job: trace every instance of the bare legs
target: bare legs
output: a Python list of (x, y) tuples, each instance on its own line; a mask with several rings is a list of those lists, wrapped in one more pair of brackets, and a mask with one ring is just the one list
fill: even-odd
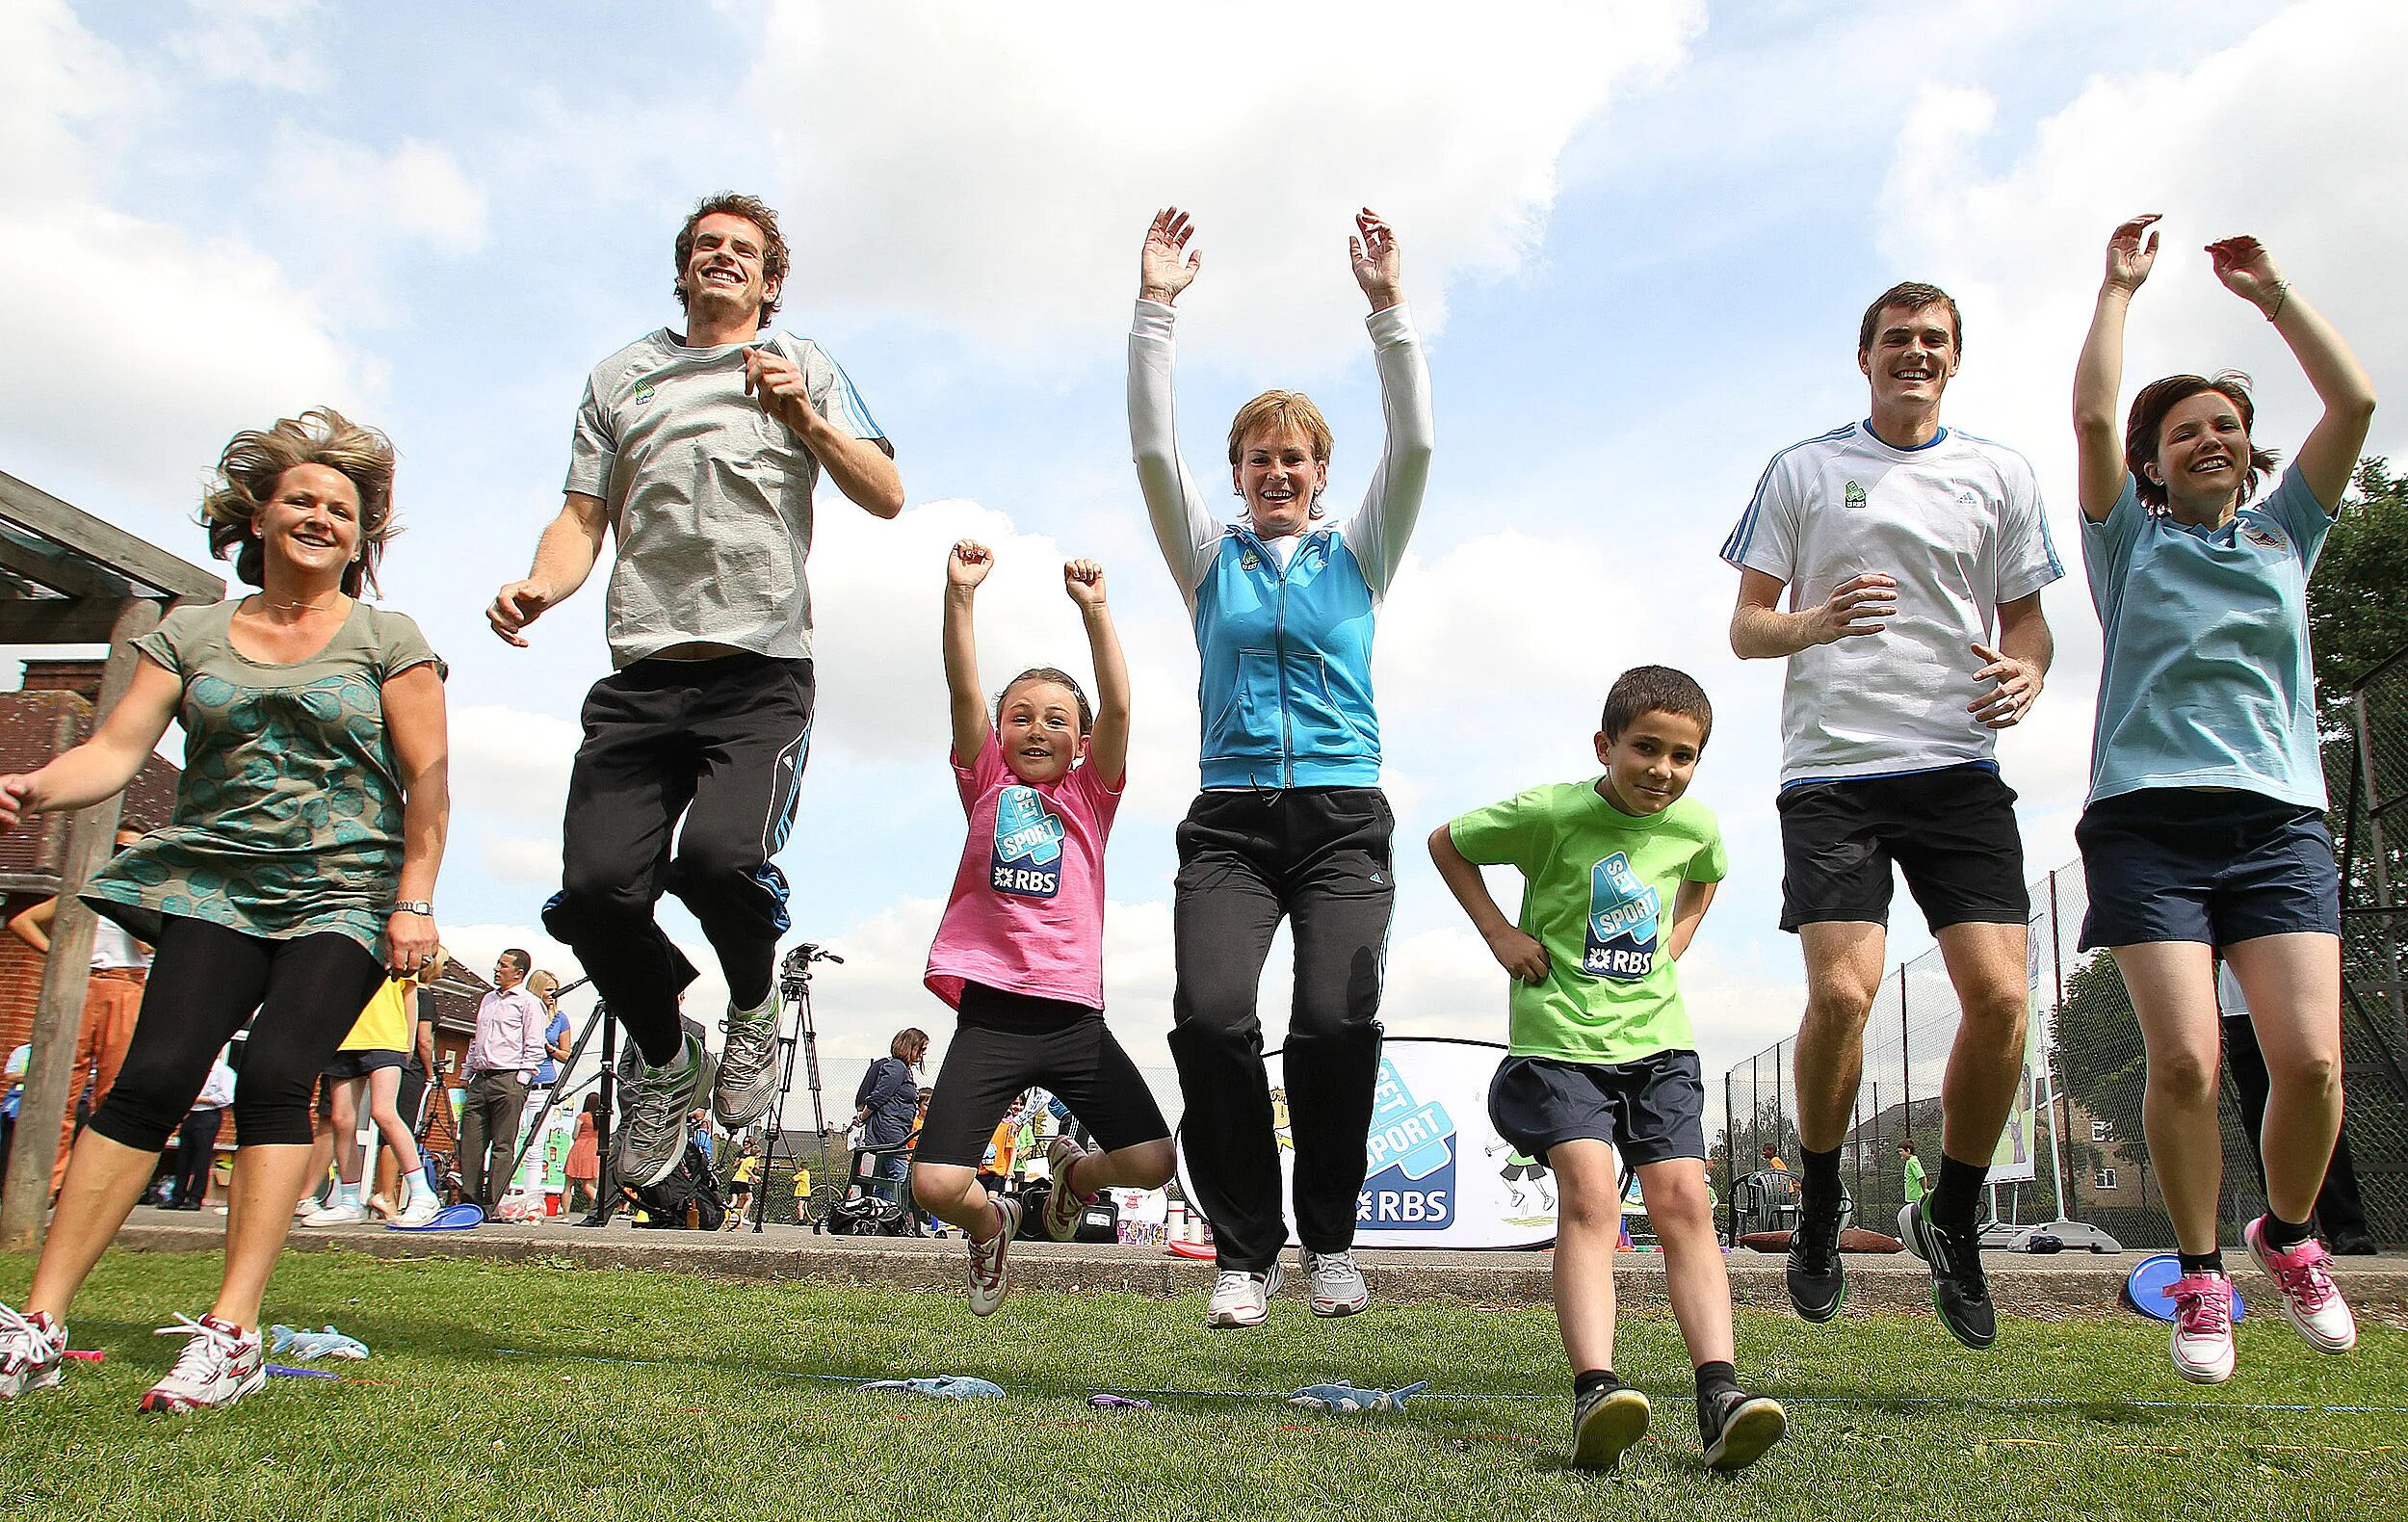
[[(1603, 1141), (1580, 1140), (1556, 1144), (1545, 1159), (1557, 1175), (1558, 1230), (1553, 1277), (1554, 1301), (1570, 1366), (1574, 1372), (1613, 1368), (1616, 1306), (1613, 1270), (1620, 1230), (1620, 1189), (1613, 1151)], [(1673, 1159), (1637, 1167), (1637, 1177), (1663, 1252), (1667, 1294), (1693, 1365), (1734, 1360), (1733, 1324), (1727, 1273), (1708, 1203), (1702, 1166), (1697, 1159)]]

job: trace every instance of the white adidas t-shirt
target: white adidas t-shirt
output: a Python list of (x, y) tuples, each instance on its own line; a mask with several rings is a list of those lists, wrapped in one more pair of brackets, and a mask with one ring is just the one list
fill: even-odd
[(1996, 733), (1976, 722), (1966, 706), (1987, 687), (1974, 678), (1984, 662), (1968, 648), (1975, 642), (1995, 644), (1996, 607), (2032, 594), (2064, 573), (2048, 536), (2034, 475), (2026, 458), (2010, 448), (1950, 429), (1914, 450), (1887, 446), (1860, 421), (1776, 453), (1720, 554), (1729, 564), (1773, 575), (1788, 585), (1790, 612), (1823, 604), (1837, 587), (1866, 571), (1897, 578), (1898, 611), (1881, 633), (1807, 648), (1789, 657), (1783, 703), (1781, 783), (1928, 770), (1993, 759)]

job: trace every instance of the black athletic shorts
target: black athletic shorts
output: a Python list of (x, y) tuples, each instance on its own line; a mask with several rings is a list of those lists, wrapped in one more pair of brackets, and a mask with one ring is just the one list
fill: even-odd
[(2340, 881), (2334, 843), (2320, 811), (2247, 792), (2154, 787), (2113, 797), (2087, 806), (2076, 829), (2089, 893), (2079, 949), (2170, 941), (2227, 946), (2271, 934), (2306, 932), (2340, 933)]
[(356, 1050), (338, 1053), (324, 1070), (323, 1077), (335, 1081), (364, 1078), (377, 1069), (386, 1067), (405, 1067), (408, 1061), (407, 1054), (392, 1051), (371, 1050)]
[(1509, 1057), (1496, 1069), (1489, 1094), (1490, 1116), (1500, 1134), (1525, 1155), (1545, 1161), (1552, 1146), (1577, 1139), (1608, 1142), (1631, 1168), (1683, 1157), (1703, 1160), (1707, 1155), (1702, 1125), (1704, 1095), (1699, 1054), (1686, 1049), (1665, 1049), (1626, 1063), (1594, 1064), (1526, 1056)]
[(1784, 859), (1782, 929), (1793, 932), (1808, 923), (1865, 922), (1887, 926), (1896, 863), (1932, 932), (1962, 923), (2025, 924), (2030, 914), (2022, 846), (2013, 808), (2017, 795), (1988, 766), (1970, 764), (1888, 776), (1803, 782), (1783, 789), (1778, 798)]
[(968, 982), (963, 986), (957, 1030), (948, 1048), (913, 1156), (917, 1162), (977, 1168), (1011, 1101), (1031, 1087), (1043, 1087), (1061, 1099), (1106, 1152), (1169, 1138), (1170, 1130), (1141, 1075), (1109, 1030), (1102, 1011), (1074, 1003), (1002, 991)]

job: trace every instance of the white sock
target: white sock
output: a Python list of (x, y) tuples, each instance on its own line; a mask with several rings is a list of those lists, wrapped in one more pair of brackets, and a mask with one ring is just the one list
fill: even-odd
[(361, 1202), (361, 1185), (357, 1183), (345, 1183), (339, 1186), (335, 1203), (340, 1207), (357, 1207)]
[(406, 1178), (404, 1189), (404, 1204), (406, 1208), (431, 1194), (423, 1169), (411, 1171)]

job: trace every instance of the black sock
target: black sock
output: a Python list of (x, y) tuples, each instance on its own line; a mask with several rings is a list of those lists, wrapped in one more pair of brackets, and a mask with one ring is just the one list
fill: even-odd
[(2263, 1218), (2260, 1224), (2261, 1239), (2269, 1248), (2290, 1249), (2312, 1235), (2312, 1221), (2295, 1224), (2285, 1221), (2269, 1210)]
[(1803, 1147), (1801, 1142), (1800, 1152), (1802, 1188), (1807, 1198), (1819, 1203), (1837, 1202), (1841, 1192), (1840, 1163), (1841, 1149), (1836, 1147), (1826, 1151), (1818, 1151)]
[(1574, 1382), (1574, 1392), (1576, 1400), (1585, 1397), (1591, 1390), (1600, 1389), (1610, 1391), (1619, 1387), (1619, 1381), (1611, 1369), (1589, 1369), (1577, 1374)]
[(2221, 1273), (2225, 1272), (2219, 1247), (2211, 1249), (2208, 1253), (2197, 1255), (2186, 1253), (2177, 1253), (2181, 1273), (2185, 1275), (2209, 1273)]
[(1953, 1234), (1971, 1234), (1975, 1228), (1980, 1192), (1986, 1180), (1987, 1166), (1963, 1163), (1943, 1153), (1938, 1183), (1929, 1197), (1927, 1213), (1935, 1225)]
[(1726, 1361), (1715, 1361), (1698, 1365), (1695, 1371), (1698, 1419), (1701, 1434), (1710, 1442), (1714, 1431), (1717, 1400), (1722, 1392), (1739, 1388), (1733, 1364)]

